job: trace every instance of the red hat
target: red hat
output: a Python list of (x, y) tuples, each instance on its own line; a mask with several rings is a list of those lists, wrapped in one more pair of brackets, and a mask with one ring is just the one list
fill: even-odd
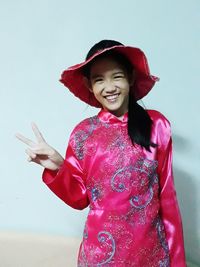
[(142, 98), (147, 95), (150, 90), (151, 90), (155, 83), (159, 78), (151, 75), (148, 65), (147, 59), (143, 51), (138, 48), (128, 46), (120, 45), (116, 45), (99, 51), (82, 63), (71, 66), (62, 73), (60, 81), (77, 97), (88, 104), (95, 107), (101, 107), (101, 105), (96, 99), (92, 92), (90, 92), (84, 81), (83, 68), (90, 62), (99, 55), (101, 55), (109, 50), (113, 50), (125, 56), (129, 60), (133, 67), (134, 71), (134, 85), (130, 89), (134, 94), (135, 100), (138, 100)]

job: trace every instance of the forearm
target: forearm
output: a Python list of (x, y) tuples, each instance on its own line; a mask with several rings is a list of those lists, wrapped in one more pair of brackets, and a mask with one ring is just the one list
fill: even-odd
[(181, 216), (179, 208), (175, 190), (172, 182), (170, 189), (169, 189), (161, 195), (161, 214), (162, 220), (164, 224), (169, 250), (171, 267), (186, 267), (185, 253), (184, 246), (183, 230)]
[(42, 176), (42, 178), (44, 182), (50, 189), (53, 192), (68, 205), (76, 209), (83, 209), (89, 205), (89, 201), (87, 195), (86, 189), (82, 179), (80, 175), (79, 171), (75, 170), (75, 168), (72, 172), (72, 168), (66, 160), (61, 165), (59, 170), (54, 170), (44, 169)]

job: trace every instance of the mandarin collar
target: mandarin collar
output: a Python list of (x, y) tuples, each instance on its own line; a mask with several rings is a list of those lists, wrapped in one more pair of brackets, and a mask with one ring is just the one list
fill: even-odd
[(107, 111), (102, 109), (98, 114), (98, 118), (103, 122), (105, 123), (116, 124), (126, 125), (128, 121), (128, 112), (127, 112), (119, 118), (111, 113)]

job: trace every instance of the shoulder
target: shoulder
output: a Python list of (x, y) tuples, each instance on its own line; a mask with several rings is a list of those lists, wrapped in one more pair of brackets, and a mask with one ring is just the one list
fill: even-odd
[(70, 138), (70, 139), (73, 138), (74, 135), (81, 134), (81, 135), (85, 133), (85, 134), (89, 134), (93, 132), (93, 131), (96, 127), (98, 124), (99, 120), (97, 116), (98, 115), (91, 117), (90, 117), (83, 120), (76, 125), (72, 131)]
[(168, 119), (167, 119), (165, 115), (160, 112), (156, 110), (146, 110), (148, 113), (153, 122), (155, 121), (155, 122), (159, 120), (162, 121), (162, 122), (167, 124), (170, 125), (170, 123)]
[(84, 157), (84, 148), (86, 140), (91, 136), (93, 132), (96, 128), (98, 124), (98, 120), (97, 116), (92, 116), (94, 117), (87, 118), (77, 124), (71, 133), (68, 144), (68, 149), (72, 149), (70, 150), (76, 155), (77, 159), (82, 160)]

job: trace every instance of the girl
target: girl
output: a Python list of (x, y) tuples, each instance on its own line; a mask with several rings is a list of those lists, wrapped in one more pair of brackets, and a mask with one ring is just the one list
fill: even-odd
[(86, 222), (78, 258), (78, 267), (120, 267), (124, 266), (141, 267), (186, 267), (181, 217), (177, 201), (172, 172), (172, 145), (170, 123), (162, 114), (154, 110), (145, 110), (136, 102), (149, 92), (158, 79), (150, 74), (146, 57), (140, 49), (124, 45), (112, 40), (103, 40), (93, 46), (90, 50), (84, 62), (71, 67), (64, 71), (61, 77), (61, 82), (76, 96), (89, 105), (101, 108), (97, 116), (86, 119), (77, 125), (71, 134), (66, 153), (65, 159), (53, 148), (47, 144), (34, 123), (32, 127), (38, 142), (36, 143), (18, 134), (18, 138), (30, 146), (26, 151), (29, 156), (29, 161), (33, 161), (45, 167), (43, 174), (43, 180), (50, 189), (67, 204), (76, 209), (84, 209), (89, 205), (90, 209)]

